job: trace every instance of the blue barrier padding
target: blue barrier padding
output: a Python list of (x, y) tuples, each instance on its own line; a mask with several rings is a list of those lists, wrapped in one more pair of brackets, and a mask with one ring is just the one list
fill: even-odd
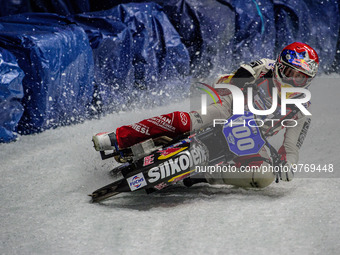
[[(235, 26), (232, 43), (228, 43), (232, 50), (226, 49), (229, 63), (226, 67), (230, 71), (241, 62), (246, 62), (263, 57), (276, 58), (283, 47), (295, 41), (306, 42), (316, 49), (320, 57), (320, 72), (327, 71), (333, 71), (340, 72), (340, 46), (339, 37), (340, 11), (338, 1), (280, 0), (205, 0), (201, 1), (191, 0), (173, 0), (167, 1), (153, 0), (163, 6), (165, 12), (181, 36), (190, 53), (194, 69), (204, 73), (205, 68), (198, 69), (196, 63), (203, 62), (208, 62), (203, 56), (195, 57), (194, 52), (204, 53), (204, 45), (208, 46), (209, 38), (202, 38), (201, 34), (203, 23), (201, 17), (215, 19), (215, 25), (208, 26), (212, 34), (227, 22), (229, 27)], [(142, 0), (94, 0), (91, 4), (92, 11), (110, 8), (120, 3), (138, 2)], [(231, 14), (221, 15), (217, 2), (231, 7)], [(196, 7), (198, 5), (205, 6), (202, 10)], [(234, 52), (230, 58), (229, 51)], [(235, 22), (231, 17), (236, 16)], [(222, 64), (217, 61), (217, 65)]]
[(22, 102), (25, 109), (24, 114), (20, 121), (18, 130), (24, 134), (42, 131), (45, 129), (80, 121), (85, 118), (89, 106), (92, 100), (93, 88), (93, 59), (92, 50), (89, 44), (87, 36), (83, 29), (71, 23), (67, 20), (55, 14), (24, 14), (7, 17), (0, 18), (0, 46), (6, 49), (16, 56), (20, 68), (25, 72), (25, 76), (23, 80), (24, 92), (25, 94)]
[[(186, 47), (189, 53), (191, 61), (191, 72), (194, 77), (206, 77), (211, 71), (218, 72), (222, 69), (230, 69), (232, 64), (232, 56), (233, 38), (235, 30), (235, 14), (229, 1), (223, 1), (207, 0), (203, 1), (189, 0), (171, 0), (167, 1), (157, 0), (153, 0), (158, 4), (162, 6), (164, 12), (168, 17), (170, 21), (180, 35), (182, 41)], [(144, 2), (140, 0), (97, 0), (91, 6), (94, 10), (107, 9), (119, 4), (131, 2)]]
[[(187, 76), (189, 72), (189, 58), (187, 50), (181, 41), (180, 37), (162, 10), (161, 7), (153, 3), (136, 3), (134, 4), (128, 4), (120, 5), (110, 10), (102, 12), (105, 15), (111, 15), (117, 18), (128, 27), (132, 35), (133, 40), (132, 49), (133, 59), (132, 64), (134, 68), (135, 85), (139, 88), (151, 90), (162, 88), (161, 83), (164, 81), (170, 81), (169, 88), (177, 89), (176, 80), (183, 78), (183, 82), (187, 81)], [(182, 85), (188, 85), (186, 82)]]
[[(194, 0), (152, 0), (162, 6), (169, 19), (180, 35), (190, 54), (192, 71), (195, 76), (205, 76), (216, 66), (229, 70), (235, 68), (241, 61), (246, 62), (262, 57), (275, 58), (284, 46), (294, 41), (302, 41), (310, 44), (319, 52), (321, 64), (320, 71), (340, 71), (338, 65), (340, 57), (339, 50), (339, 34), (340, 14), (338, 1), (296, 0), (207, 0), (200, 1)], [(0, 0), (1, 5), (0, 16), (29, 11), (51, 12), (63, 15), (110, 9), (119, 4), (149, 2), (141, 0), (37, 0), (30, 1), (25, 0)], [(223, 59), (222, 55), (217, 49), (226, 52)], [(227, 31), (223, 28), (227, 26)], [(220, 45), (226, 42), (226, 45)]]
[[(25, 96), (22, 101), (25, 111), (19, 123), (19, 132), (30, 133), (81, 120), (88, 115), (88, 108), (91, 103), (98, 109), (104, 112), (113, 109), (121, 109), (123, 105), (128, 105), (140, 98), (147, 104), (159, 103), (176, 95), (186, 92), (189, 87), (190, 75), (201, 78), (223, 72), (233, 71), (242, 62), (247, 62), (264, 57), (275, 59), (284, 46), (295, 41), (300, 41), (311, 45), (318, 52), (320, 59), (320, 72), (339, 71), (340, 55), (340, 30), (339, 5), (337, 1), (253, 0), (177, 0), (145, 2), (140, 0), (64, 0), (0, 1), (2, 7), (0, 15), (26, 11), (30, 9), (65, 14), (82, 13), (66, 17), (50, 14), (26, 14), (0, 18), (0, 47), (9, 50), (17, 59), (20, 67), (26, 75), (23, 80)], [(109, 9), (104, 11), (86, 12), (103, 9)]]
[(90, 11), (90, 1), (88, 0), (31, 0), (31, 8), (33, 12), (37, 12), (56, 13), (60, 15), (66, 15), (79, 13), (88, 12)]
[(199, 78), (207, 76), (212, 72), (216, 73), (230, 69), (232, 65), (232, 50), (234, 45), (234, 41), (233, 37), (235, 32), (235, 14), (230, 4), (226, 1), (216, 1), (212, 0), (200, 1), (177, 0), (173, 1), (167, 1), (163, 2), (164, 10), (172, 23), (180, 35), (183, 42), (188, 49), (191, 60), (191, 69), (193, 76)]
[(11, 15), (18, 14), (31, 11), (30, 5), (30, 1), (28, 0), (0, 0), (0, 17), (2, 16), (6, 16)]
[(16, 132), (17, 125), (23, 113), (23, 107), (20, 101), (23, 96), (23, 91), (22, 80), (24, 76), (23, 72), (18, 65), (15, 57), (11, 53), (4, 49), (0, 48), (0, 142), (10, 142), (16, 138), (15, 130)]
[(254, 60), (266, 57), (267, 58), (273, 58), (275, 55), (274, 51), (275, 49), (275, 36), (276, 32), (275, 29), (273, 5), (271, 0), (246, 0), (242, 1), (234, 0), (232, 2), (236, 15), (236, 26), (234, 40), (233, 56), (234, 66), (238, 66), (240, 62), (250, 62)]
[(93, 13), (89, 14), (80, 14), (68, 18), (75, 22), (85, 30), (88, 36), (90, 44), (93, 50), (94, 64), (94, 84), (95, 88), (94, 99), (94, 105), (98, 111), (107, 111), (111, 109), (117, 108), (126, 102), (131, 94), (134, 82), (134, 68), (132, 64), (133, 58), (133, 38), (129, 28), (117, 18), (104, 16), (100, 13)]
[(68, 18), (82, 26), (88, 35), (95, 59), (95, 85), (97, 90), (95, 94), (104, 111), (132, 101), (134, 97), (140, 98), (147, 91), (147, 95), (165, 95), (189, 89), (189, 78), (190, 60), (187, 49), (181, 41), (180, 37), (160, 7), (153, 3), (136, 3), (120, 5), (105, 11), (75, 15)]

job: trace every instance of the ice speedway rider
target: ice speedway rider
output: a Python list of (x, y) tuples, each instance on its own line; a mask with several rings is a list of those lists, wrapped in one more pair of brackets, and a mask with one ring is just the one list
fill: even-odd
[[(257, 88), (253, 93), (253, 105), (259, 110), (270, 109), (272, 102), (271, 92), (274, 85), (278, 90), (278, 96), (281, 96), (281, 88), (288, 87), (308, 88), (317, 72), (319, 61), (316, 51), (308, 45), (300, 42), (295, 42), (285, 47), (279, 55), (276, 61), (264, 58), (248, 64), (243, 64), (235, 71), (233, 76), (223, 75), (218, 78), (217, 83), (230, 83), (244, 90), (249, 86)], [(223, 104), (212, 104), (207, 107), (207, 115), (202, 115), (200, 111), (184, 112), (178, 111), (143, 120), (137, 123), (120, 127), (114, 132), (104, 132), (93, 136), (94, 147), (98, 151), (121, 149), (129, 147), (142, 141), (164, 135), (173, 138), (186, 132), (198, 130), (212, 124), (214, 119), (228, 119), (232, 113), (232, 96), (228, 89), (219, 89), (219, 93)], [(306, 135), (310, 122), (310, 116), (306, 116), (297, 108), (293, 109), (288, 106), (286, 116), (281, 115), (280, 106), (276, 109), (274, 113), (264, 117), (277, 121), (266, 122), (261, 128), (263, 134), (267, 137), (277, 134), (281, 129), (285, 129), (284, 140), (278, 152), (284, 165), (289, 166), (298, 162), (300, 148)], [(218, 172), (206, 174), (206, 180), (211, 184), (225, 184), (248, 188), (252, 187), (261, 188), (268, 186), (275, 180), (275, 174), (269, 171), (265, 172), (260, 170), (269, 163), (262, 160), (256, 160), (260, 157), (270, 158), (264, 146), (257, 155), (239, 157), (233, 160), (238, 168), (245, 164), (261, 167), (257, 171)], [(285, 127), (280, 124), (283, 119), (295, 119), (296, 127)], [(293, 172), (289, 171), (279, 175), (280, 180), (289, 181), (294, 177)], [(287, 93), (287, 98), (298, 98), (304, 94), (298, 93)], [(304, 105), (308, 110), (310, 101)]]

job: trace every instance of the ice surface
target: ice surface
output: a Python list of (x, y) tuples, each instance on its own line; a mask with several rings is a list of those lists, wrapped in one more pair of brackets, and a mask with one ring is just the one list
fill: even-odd
[[(340, 219), (339, 201), (340, 187), (339, 170), (339, 127), (340, 96), (339, 76), (331, 77), (320, 77), (314, 84), (312, 90), (313, 118), (311, 127), (300, 154), (300, 161), (304, 163), (327, 164), (334, 164), (335, 173), (315, 178), (296, 178), (290, 183), (280, 182), (262, 190), (246, 190), (222, 186), (197, 185), (189, 189), (179, 185), (159, 193), (147, 195), (142, 192), (120, 195), (100, 204), (91, 204), (87, 194), (112, 181), (108, 173), (113, 167), (113, 160), (102, 161), (99, 155), (92, 147), (91, 137), (94, 133), (113, 130), (121, 125), (130, 123), (152, 116), (177, 110), (189, 110), (189, 102), (148, 110), (108, 115), (98, 120), (87, 121), (83, 124), (50, 130), (37, 135), (23, 136), (15, 143), (0, 145), (1, 202), (1, 235), (0, 254), (222, 254), (339, 254)], [(274, 144), (279, 145), (279, 140), (272, 140)]]

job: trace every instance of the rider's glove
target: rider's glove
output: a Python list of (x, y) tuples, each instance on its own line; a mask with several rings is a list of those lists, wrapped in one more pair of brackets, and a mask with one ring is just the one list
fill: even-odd
[(283, 161), (280, 166), (278, 171), (277, 172), (276, 182), (280, 181), (278, 180), (287, 181), (292, 181), (294, 177), (294, 173), (292, 165), (289, 161)]

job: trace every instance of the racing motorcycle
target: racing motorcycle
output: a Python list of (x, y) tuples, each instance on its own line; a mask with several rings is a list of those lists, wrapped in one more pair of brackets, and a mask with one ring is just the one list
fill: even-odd
[(233, 115), (223, 124), (208, 127), (193, 134), (188, 133), (174, 139), (164, 136), (144, 141), (129, 148), (108, 153), (101, 151), (100, 153), (103, 160), (114, 157), (117, 162), (122, 163), (110, 172), (120, 176), (116, 181), (95, 191), (91, 194), (92, 202), (99, 202), (105, 199), (123, 192), (133, 192), (137, 190), (145, 190), (147, 194), (166, 188), (182, 180), (184, 182), (189, 179), (194, 180), (196, 174), (200, 174), (196, 170), (196, 166), (214, 166), (223, 164), (225, 165), (230, 164), (235, 157), (258, 154), (263, 146), (267, 146), (270, 152), (271, 160), (257, 157), (252, 159), (256, 161), (261, 160), (266, 161), (274, 166), (281, 164), (280, 156), (277, 152), (269, 143), (258, 126), (254, 125), (256, 119), (253, 113), (247, 112), (243, 115)]

